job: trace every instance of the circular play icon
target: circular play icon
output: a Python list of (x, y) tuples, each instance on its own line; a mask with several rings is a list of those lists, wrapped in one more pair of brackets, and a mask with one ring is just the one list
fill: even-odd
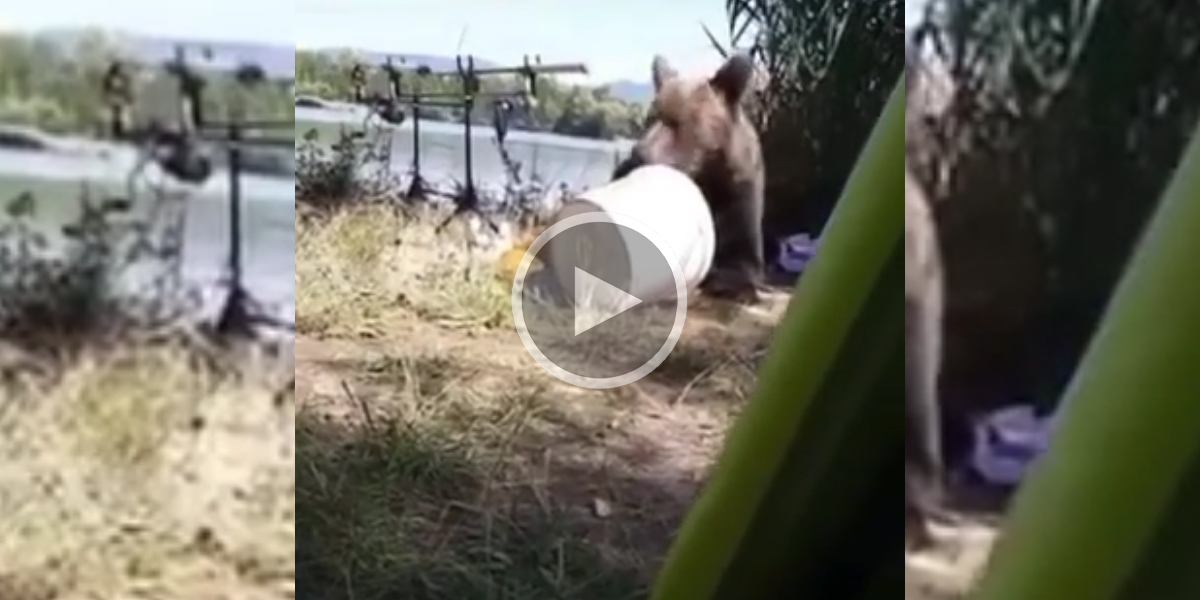
[(686, 316), (688, 288), (682, 268), (669, 243), (643, 222), (622, 214), (593, 210), (567, 216), (552, 225), (529, 246), (517, 270), (512, 291), (513, 313), (520, 339), (535, 361), (553, 375), (570, 384), (591, 389), (608, 389), (632, 383), (651, 373), (670, 355), (682, 333)]

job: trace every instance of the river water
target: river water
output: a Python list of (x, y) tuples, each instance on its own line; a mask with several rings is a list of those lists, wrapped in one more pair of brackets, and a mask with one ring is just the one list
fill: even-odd
[[(125, 179), (136, 158), (133, 150), (111, 144), (59, 137), (72, 149), (43, 152), (0, 149), (0, 207), (20, 192), (31, 191), (37, 199), (38, 220), (50, 231), (77, 218), (79, 197), (85, 185), (96, 195), (127, 196)], [(294, 320), (295, 284), (294, 184), (288, 179), (248, 175), (242, 178), (244, 276), (251, 294), (283, 319)], [(551, 189), (563, 183), (572, 188), (595, 186), (607, 181), (618, 158), (630, 148), (628, 143), (576, 139), (553, 135), (511, 131), (506, 144), (511, 155), (523, 164), (526, 177), (533, 172)], [(213, 306), (223, 298), (216, 285), (226, 271), (229, 245), (228, 178), (220, 171), (199, 189), (169, 184), (166, 189), (188, 191), (184, 275), (193, 284), (208, 291)], [(464, 128), (456, 123), (421, 122), (422, 175), (436, 187), (464, 180)], [(333, 143), (342, 127), (361, 128), (366, 113), (352, 107), (335, 111), (296, 108), (296, 142), (309, 130), (317, 129), (321, 143)], [(473, 133), (475, 180), (484, 188), (503, 186), (506, 175), (491, 127), (475, 127)], [(411, 171), (413, 134), (411, 122), (401, 126), (378, 129), (391, 137), (393, 161), (388, 170), (402, 177)], [(146, 210), (151, 193), (141, 192), (135, 200), (135, 211)], [(150, 167), (144, 178), (162, 181), (156, 167)]]
[[(37, 199), (38, 220), (54, 230), (56, 225), (73, 221), (78, 216), (78, 200), (85, 185), (95, 193), (127, 197), (125, 179), (136, 157), (131, 150), (101, 143), (79, 142), (83, 149), (77, 154), (0, 150), (0, 205), (21, 192), (31, 191)], [(247, 176), (242, 179), (243, 197), (243, 248), (246, 285), (253, 297), (282, 318), (294, 320), (295, 281), (294, 276), (295, 233), (294, 228), (294, 188), (291, 179)], [(225, 173), (218, 172), (203, 187), (166, 186), (171, 190), (188, 190), (183, 273), (188, 281), (203, 289), (210, 309), (220, 302), (222, 296), (216, 285), (227, 270), (229, 239), (228, 200), (229, 182)], [(142, 192), (135, 201), (134, 211), (145, 210), (150, 193)], [(157, 168), (147, 169), (146, 178), (158, 180)]]
[[(524, 177), (534, 173), (551, 189), (565, 183), (571, 189), (600, 185), (610, 178), (617, 160), (629, 150), (630, 143), (626, 141), (605, 141), (574, 138), (549, 134), (510, 131), (505, 142), (509, 154), (523, 165)], [(465, 136), (462, 124), (422, 121), (420, 127), (421, 172), (425, 179), (439, 189), (446, 189), (454, 182), (465, 181)], [(296, 108), (296, 137), (298, 142), (307, 132), (316, 129), (320, 144), (336, 143), (341, 127), (362, 130), (367, 113), (359, 107), (345, 106), (335, 110)], [(506, 176), (505, 168), (495, 143), (495, 134), (491, 126), (476, 126), (472, 128), (473, 166), (477, 184), (484, 188), (497, 188), (503, 186)], [(411, 171), (413, 152), (413, 129), (411, 120), (396, 128), (372, 120), (370, 129), (390, 135), (392, 159), (390, 171), (405, 178)]]

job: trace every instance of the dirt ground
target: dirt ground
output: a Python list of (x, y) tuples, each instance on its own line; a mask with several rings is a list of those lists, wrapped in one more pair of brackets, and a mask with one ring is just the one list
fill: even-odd
[[(644, 380), (616, 390), (585, 391), (554, 379), (531, 359), (513, 329), (505, 279), (494, 252), (473, 253), (433, 239), (427, 224), (370, 208), (319, 222), (298, 222), (296, 385), (299, 408), (297, 478), (299, 572), (297, 584), (311, 598), (403, 597), (415, 600), (538, 599), (558, 597), (588, 600), (643, 597), (657, 567), (723, 441), (724, 432), (754, 387), (754, 372), (788, 297), (779, 294), (763, 308), (741, 309), (709, 301), (690, 306), (684, 335), (666, 362)], [(956, 597), (915, 593), (918, 589), (954, 590), (949, 577), (927, 573), (916, 563), (906, 580), (906, 600)]]
[(965, 598), (979, 575), (987, 559), (996, 536), (995, 530), (989, 525), (967, 522), (951, 529), (939, 530), (937, 534), (939, 541), (936, 549), (918, 554), (906, 555), (905, 584), (905, 600), (959, 600)]
[[(401, 511), (375, 516), (402, 530), (396, 543), (424, 530), (443, 540), (442, 557), (394, 556), (392, 576), (367, 569), (355, 582), (368, 588), (402, 590), (406, 598), (484, 599), (488, 588), (507, 589), (513, 598), (568, 597), (586, 599), (641, 597), (723, 439), (723, 431), (752, 386), (753, 362), (767, 331), (750, 316), (741, 327), (728, 328), (690, 316), (687, 336), (660, 370), (636, 384), (614, 391), (586, 391), (557, 381), (532, 361), (513, 330), (458, 329), (414, 319), (394, 321), (387, 333), (357, 339), (301, 337), (296, 345), (296, 386), (300, 409), (301, 468), (312, 454), (329, 452), (331, 443), (380, 448), (406, 464), (397, 478), (406, 484), (428, 486)], [(299, 586), (333, 590), (348, 582), (332, 568), (342, 561), (326, 555), (310, 557), (302, 526)], [(302, 520), (309, 505), (326, 513), (346, 495), (381, 495), (384, 481), (342, 481), (345, 490), (317, 499), (299, 489)], [(561, 554), (562, 572), (552, 576), (526, 571), (543, 553)], [(353, 555), (386, 541), (342, 538)], [(395, 573), (423, 571), (431, 582), (394, 582)], [(507, 573), (488, 573), (491, 555), (515, 563)], [(477, 545), (492, 527), (500, 531), (490, 552)], [(448, 591), (434, 590), (440, 570)], [(357, 448), (351, 460), (372, 464)], [(380, 431), (408, 431), (400, 440)], [(454, 570), (475, 571), (460, 577), (444, 574)], [(535, 553), (520, 559), (509, 555), (523, 551)], [(432, 449), (411, 448), (423, 443)]]

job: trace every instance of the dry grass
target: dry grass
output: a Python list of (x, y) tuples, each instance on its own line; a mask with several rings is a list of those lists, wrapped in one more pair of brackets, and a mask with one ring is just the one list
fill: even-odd
[(905, 600), (960, 600), (967, 598), (982, 572), (998, 534), (992, 526), (978, 523), (947, 530), (936, 528), (939, 541), (937, 548), (906, 556), (905, 585)]
[(660, 369), (637, 384), (610, 391), (589, 391), (562, 384), (533, 363), (513, 330), (503, 247), (473, 253), (459, 233), (435, 239), (431, 217), (403, 215), (381, 208), (363, 208), (319, 220), (298, 220), (296, 258), (299, 323), (296, 375), (300, 404), (297, 467), (299, 586), (314, 599), (403, 598), (410, 600), (545, 600), (613, 600), (642, 598), (720, 443), (727, 425), (754, 385), (754, 366), (774, 318), (728, 312), (715, 316), (693, 310), (685, 337)]
[(432, 215), (399, 212), (379, 205), (319, 218), (298, 214), (296, 232), (296, 274), (298, 330), (312, 336), (371, 335), (399, 316), (415, 314), (428, 321), (463, 327), (495, 327), (512, 321), (506, 291), (495, 284), (494, 255), (470, 252), (466, 236), (447, 236), (449, 240), (435, 240)]
[(64, 371), (19, 378), (0, 388), (0, 520), (0, 599), (35, 600), (56, 598), (275, 599), (294, 598), (295, 556), (294, 399), (280, 384), (290, 375), (265, 357), (247, 359), (244, 373), (220, 372), (187, 349), (173, 346), (135, 347), (86, 354)]

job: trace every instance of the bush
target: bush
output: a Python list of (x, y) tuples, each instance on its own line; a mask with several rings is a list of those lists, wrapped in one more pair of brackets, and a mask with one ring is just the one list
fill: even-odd
[(390, 141), (385, 134), (378, 133), (374, 135), (361, 131), (350, 131), (343, 128), (337, 141), (330, 146), (322, 145), (316, 128), (307, 132), (296, 150), (295, 196), (297, 203), (307, 209), (327, 212), (351, 205), (376, 202), (393, 202), (399, 199), (400, 181), (388, 172), (387, 166), (391, 160)]
[[(86, 189), (79, 202), (79, 218), (56, 232), (47, 230), (44, 221), (38, 218), (37, 200), (29, 193), (17, 195), (5, 205), (5, 215), (0, 218), (0, 339), (30, 351), (59, 354), (97, 341), (124, 337), (136, 331), (153, 331), (178, 325), (196, 308), (196, 294), (180, 280), (182, 250), (179, 232), (182, 222), (155, 222), (166, 217), (155, 210), (148, 222), (129, 217), (131, 203), (122, 199), (94, 200)], [(153, 276), (131, 294), (120, 285), (142, 267), (154, 267)], [(180, 201), (164, 197), (155, 200), (160, 205)]]

